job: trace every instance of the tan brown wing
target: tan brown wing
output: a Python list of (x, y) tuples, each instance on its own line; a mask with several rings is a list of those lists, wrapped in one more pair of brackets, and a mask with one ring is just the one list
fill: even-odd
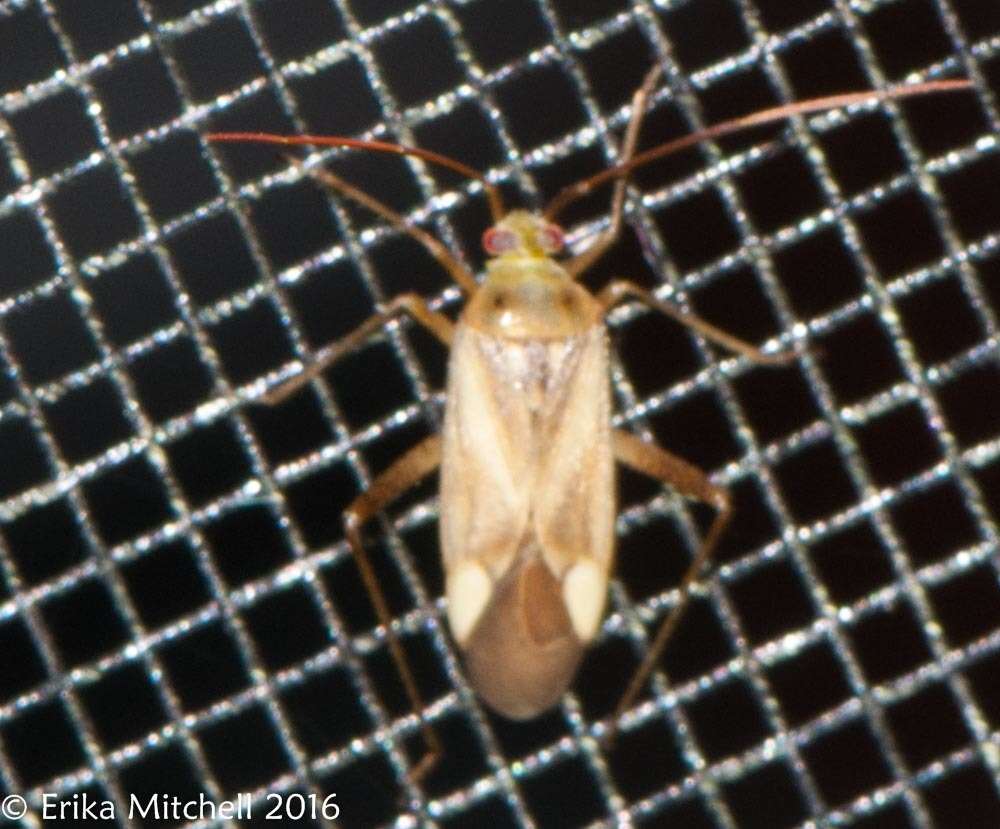
[(547, 340), (499, 340), (460, 324), (457, 328), (451, 358), (443, 440), (441, 534), (452, 633), (465, 652), (470, 676), (478, 692), (495, 709), (513, 718), (532, 717), (554, 704), (571, 682), (584, 648), (599, 624), (613, 552), (614, 492), (605, 332), (597, 326), (576, 337)]
[(576, 638), (561, 596), (561, 586), (535, 551), (518, 557), (516, 563), (496, 586), (492, 598), (465, 646), (465, 662), (471, 683), (485, 702), (496, 711), (512, 719), (530, 719), (557, 704), (572, 680), (584, 651), (584, 645)]

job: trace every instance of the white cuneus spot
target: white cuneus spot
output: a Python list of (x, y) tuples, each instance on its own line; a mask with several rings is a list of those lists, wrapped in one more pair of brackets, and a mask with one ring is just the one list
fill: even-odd
[(565, 576), (562, 589), (564, 601), (575, 632), (580, 641), (585, 643), (593, 639), (601, 618), (605, 600), (607, 581), (604, 573), (592, 560), (583, 560), (574, 565)]
[(492, 593), (492, 581), (484, 568), (472, 562), (468, 562), (459, 566), (456, 572), (448, 577), (446, 589), (448, 603), (447, 612), (453, 635), (460, 645), (464, 645), (486, 607)]

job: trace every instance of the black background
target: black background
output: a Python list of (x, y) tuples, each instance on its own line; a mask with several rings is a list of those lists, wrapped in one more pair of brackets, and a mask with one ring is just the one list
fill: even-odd
[[(847, 826), (994, 825), (1000, 812), (996, 780), (971, 729), (997, 737), (1000, 599), (995, 558), (1000, 498), (1000, 377), (995, 340), (1000, 287), (997, 121), (999, 11), (977, 0), (896, 0), (849, 19), (833, 2), (702, 0), (658, 4), (516, 0), (434, 4), (271, 0), (236, 6), (183, 2), (52, 3), (12, 3), (0, 13), (0, 147), (0, 552), (0, 786), (35, 796), (80, 771), (64, 788), (96, 797), (265, 789), (337, 792), (344, 826), (379, 825), (435, 801), (442, 826), (582, 826), (634, 805), (638, 825), (781, 827), (843, 810)], [(614, 160), (600, 119), (619, 137), (630, 93), (658, 56), (669, 77), (645, 124), (643, 146), (782, 101), (863, 88), (935, 66), (941, 76), (975, 76), (979, 92), (900, 103), (905, 122), (872, 110), (832, 129), (819, 124), (808, 156), (780, 126), (682, 154), (639, 173), (625, 238), (585, 279), (595, 289), (614, 276), (681, 288), (678, 298), (725, 330), (759, 343), (807, 325), (805, 360), (786, 369), (754, 369), (638, 308), (612, 317), (617, 401), (623, 422), (730, 482), (738, 513), (718, 555), (721, 567), (689, 609), (640, 721), (609, 750), (579, 737), (611, 712), (642, 652), (635, 631), (663, 616), (655, 599), (677, 581), (708, 511), (686, 509), (641, 478), (623, 474), (620, 557), (610, 622), (563, 707), (529, 724), (508, 724), (476, 705), (444, 631), (432, 480), (396, 505), (367, 532), (394, 613), (408, 612), (405, 642), (448, 752), (432, 776), (400, 799), (399, 772), (422, 751), (408, 707), (341, 535), (340, 514), (361, 483), (438, 426), (446, 353), (412, 326), (353, 355), (286, 404), (271, 410), (251, 403), (282, 369), (353, 328), (383, 299), (414, 289), (459, 312), (459, 297), (431, 256), (360, 210), (334, 201), (269, 147), (205, 145), (202, 134), (220, 129), (332, 132), (419, 143), (496, 174), (510, 203), (537, 209), (558, 190)], [(474, 269), (489, 216), (478, 190), (453, 175), (385, 156), (338, 154), (333, 168), (400, 210), (417, 215)], [(601, 190), (565, 214), (573, 240), (599, 228), (609, 195)], [(515, 780), (467, 802), (447, 799), (514, 761)], [(859, 799), (904, 777), (882, 805)]]

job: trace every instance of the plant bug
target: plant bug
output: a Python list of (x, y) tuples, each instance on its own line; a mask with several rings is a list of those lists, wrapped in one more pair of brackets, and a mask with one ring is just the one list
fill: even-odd
[[(657, 446), (612, 427), (606, 314), (621, 302), (638, 301), (755, 363), (775, 365), (795, 358), (795, 351), (764, 352), (626, 281), (614, 281), (594, 296), (576, 281), (618, 238), (623, 218), (626, 176), (631, 170), (706, 139), (803, 114), (875, 100), (968, 89), (968, 81), (935, 81), (887, 91), (854, 93), (786, 105), (729, 121), (636, 154), (642, 116), (659, 74), (654, 67), (634, 95), (620, 164), (560, 192), (541, 215), (504, 208), (499, 189), (481, 174), (456, 161), (419, 148), (339, 137), (222, 133), (209, 135), (208, 140), (345, 147), (412, 156), (454, 170), (481, 183), (494, 221), (482, 238), (489, 261), (481, 283), (436, 239), (360, 189), (327, 171), (311, 172), (318, 181), (368, 209), (424, 245), (448, 271), (466, 295), (466, 304), (457, 323), (434, 311), (416, 294), (401, 294), (347, 337), (325, 348), (307, 368), (263, 397), (266, 404), (282, 401), (400, 315), (409, 315), (450, 348), (443, 433), (426, 439), (394, 462), (345, 511), (346, 534), (413, 706), (422, 712), (423, 703), (392, 627), (392, 618), (362, 543), (361, 528), (388, 503), (440, 466), (441, 484), (440, 539), (445, 572), (448, 621), (474, 688), (490, 707), (512, 719), (529, 719), (555, 705), (569, 686), (585, 650), (600, 628), (614, 555), (615, 462), (619, 462), (715, 509), (715, 517), (680, 582), (681, 600), (668, 613), (625, 692), (612, 723), (631, 705), (682, 615), (689, 586), (707, 564), (732, 515), (729, 495), (700, 469)], [(559, 262), (565, 239), (554, 218), (572, 200), (614, 180), (610, 226), (583, 251)], [(437, 737), (425, 720), (422, 725), (429, 750), (413, 774), (418, 778), (440, 751)]]

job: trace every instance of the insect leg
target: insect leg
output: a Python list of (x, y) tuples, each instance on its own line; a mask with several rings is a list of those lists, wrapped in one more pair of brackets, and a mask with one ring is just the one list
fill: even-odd
[(408, 293), (394, 298), (385, 308), (370, 317), (351, 333), (321, 350), (315, 361), (297, 375), (263, 395), (260, 401), (270, 406), (282, 402), (316, 377), (347, 353), (356, 348), (395, 317), (406, 313), (436, 336), (446, 345), (450, 346), (453, 334), (453, 324), (447, 317), (430, 309), (423, 298), (416, 294)]
[[(472, 295), (478, 287), (473, 274), (435, 237), (410, 223), (403, 215), (328, 170), (322, 169), (309, 169), (308, 174), (316, 180), (368, 209), (424, 246), (431, 254), (449, 273), (452, 277), (467, 294)], [(292, 156), (287, 156), (291, 162), (300, 167), (305, 167), (300, 160)]]
[(597, 296), (597, 300), (603, 306), (605, 315), (616, 305), (627, 300), (634, 299), (696, 331), (707, 339), (747, 358), (756, 364), (765, 365), (781, 365), (794, 361), (798, 355), (793, 351), (785, 351), (774, 353), (764, 353), (753, 345), (732, 335), (691, 313), (682, 310), (672, 304), (660, 300), (636, 284), (626, 281), (614, 281), (606, 286)]
[(631, 706), (645, 681), (658, 661), (662, 651), (679, 622), (689, 599), (689, 587), (710, 559), (731, 517), (731, 503), (727, 490), (712, 483), (701, 469), (654, 444), (643, 441), (631, 433), (617, 430), (613, 432), (613, 448), (616, 459), (627, 466), (669, 485), (680, 494), (709, 504), (717, 510), (717, 514), (679, 585), (680, 598), (660, 626), (643, 661), (633, 676), (616, 709), (609, 736), (613, 736), (621, 714)]
[[(621, 229), (627, 181), (627, 176), (622, 176), (616, 183), (613, 191), (610, 226), (584, 251), (564, 264), (566, 270), (573, 278), (577, 278), (594, 264), (616, 242)], [(648, 99), (661, 72), (659, 64), (649, 70), (642, 83), (633, 96), (631, 117), (626, 130), (621, 163), (626, 163), (634, 156), (641, 126), (645, 113)]]
[(441, 464), (442, 444), (440, 436), (434, 434), (410, 449), (374, 480), (366, 491), (359, 495), (343, 513), (346, 535), (362, 578), (376, 611), (380, 623), (386, 632), (387, 643), (411, 704), (421, 718), (421, 730), (428, 750), (412, 772), (412, 779), (417, 782), (429, 771), (441, 753), (441, 743), (433, 729), (423, 718), (424, 705), (414, 677), (392, 624), (392, 615), (362, 541), (361, 530), (365, 523), (392, 501), (436, 469)]

